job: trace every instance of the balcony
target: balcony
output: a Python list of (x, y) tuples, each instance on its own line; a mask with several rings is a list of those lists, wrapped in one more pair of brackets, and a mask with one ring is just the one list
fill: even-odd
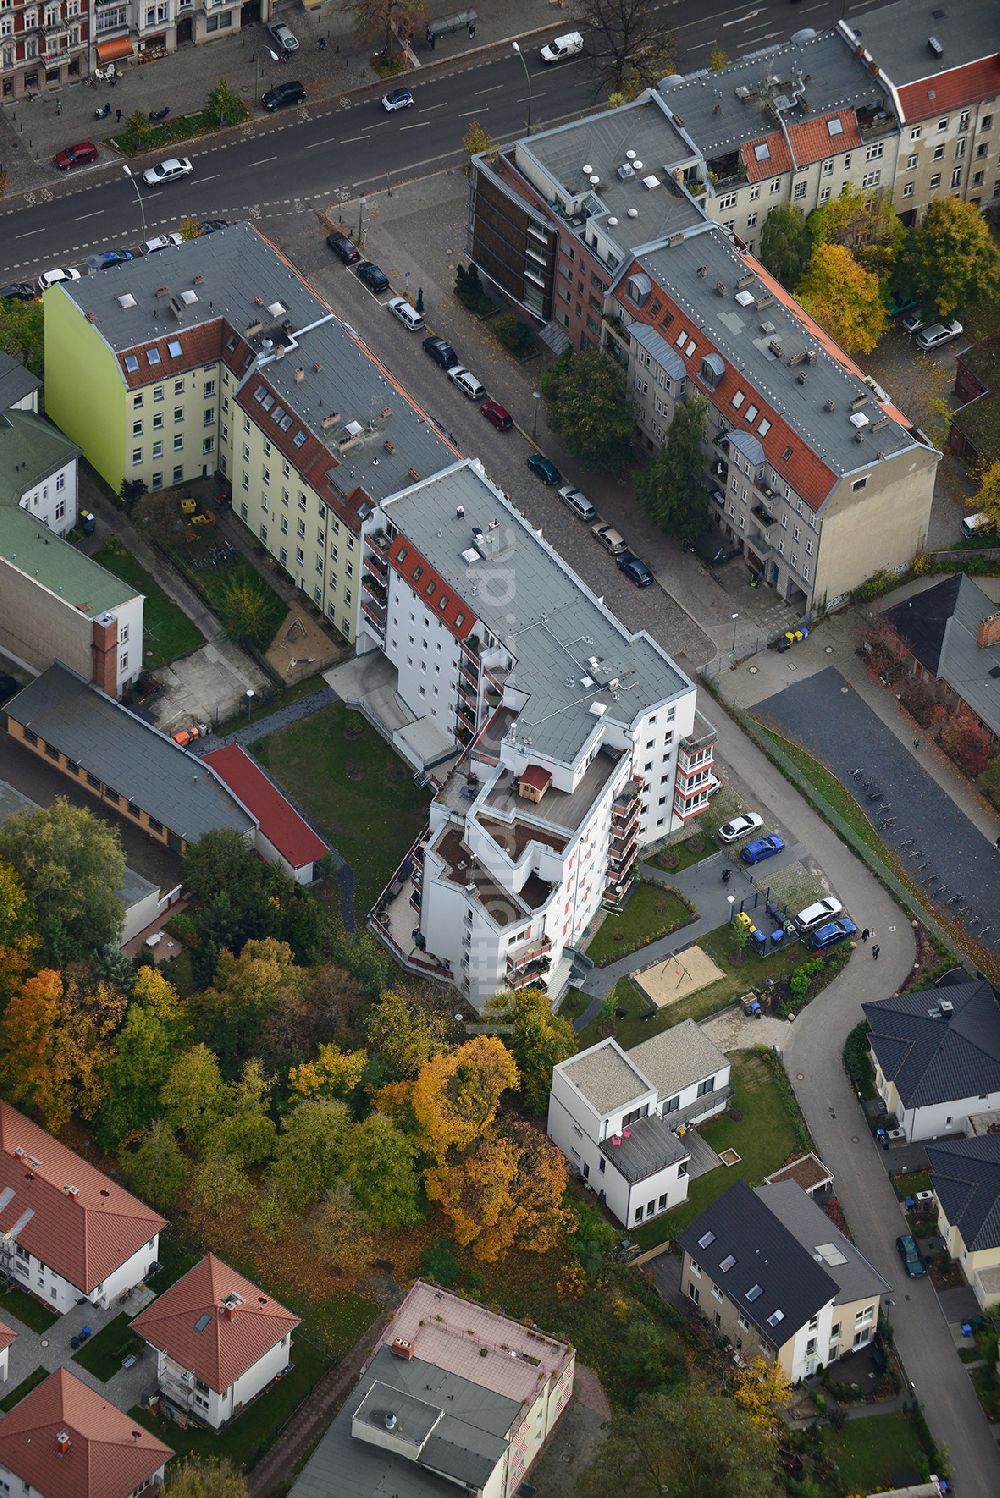
[(387, 534), (384, 530), (380, 529), (367, 534), (365, 538), (366, 544), (377, 552), (384, 555), (388, 553), (389, 539)]
[(362, 615), (380, 637), (384, 638), (386, 623), (387, 611), (385, 607), (378, 604), (372, 597), (362, 597)]
[(373, 550), (366, 550), (364, 557), (364, 567), (370, 570), (383, 581), (387, 578), (388, 570), (388, 561), (380, 552)]
[(548, 962), (552, 947), (552, 943), (549, 939), (526, 946), (523, 951), (508, 955), (507, 962), (508, 972), (518, 971), (527, 966), (543, 961)]
[(763, 504), (758, 503), (752, 507), (752, 514), (757, 520), (761, 526), (767, 529), (776, 523), (776, 518), (766, 508)]

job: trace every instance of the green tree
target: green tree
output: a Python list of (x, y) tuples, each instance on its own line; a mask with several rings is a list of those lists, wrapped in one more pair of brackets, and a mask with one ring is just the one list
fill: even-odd
[(837, 198), (832, 198), (809, 215), (807, 222), (813, 245), (836, 244), (846, 248), (863, 269), (875, 275), (884, 283), (893, 270), (906, 238), (906, 232), (889, 199), (877, 195), (873, 197), (849, 184), (845, 184)]
[(117, 940), (125, 914), (121, 893), (124, 879), (125, 861), (118, 832), (86, 810), (59, 796), (51, 805), (12, 814), (0, 828), (0, 858), (15, 867), (26, 894), (40, 915), (40, 932), (48, 956), (56, 965), (99, 949)]
[(573, 1028), (569, 1021), (554, 1014), (547, 993), (530, 986), (518, 991), (500, 993), (488, 1001), (482, 1016), (485, 1023), (498, 1025), (504, 1042), (514, 1057), (520, 1073), (520, 1090), (528, 1111), (541, 1116), (547, 1110), (554, 1066), (574, 1053), (576, 1046)]
[(1000, 459), (982, 468), (979, 476), (980, 482), (976, 495), (968, 503), (971, 510), (988, 514), (992, 528), (1000, 534)]
[(579, 17), (589, 29), (587, 59), (597, 92), (609, 96), (614, 105), (626, 102), (648, 87), (675, 71), (677, 50), (675, 34), (664, 31), (662, 22), (649, 0), (586, 0)]
[(649, 465), (636, 475), (636, 495), (645, 512), (665, 531), (681, 540), (697, 538), (709, 525), (708, 498), (703, 479), (704, 461), (703, 448), (708, 436), (708, 402), (702, 395), (691, 394), (676, 403), (666, 442)]
[(150, 121), (147, 112), (137, 109), (127, 120), (124, 127), (119, 133), (118, 138), (126, 154), (138, 154), (149, 148), (156, 128)]
[(378, 1060), (384, 1081), (395, 1081), (413, 1079), (427, 1060), (445, 1048), (450, 1026), (446, 1016), (419, 1005), (391, 989), (385, 989), (370, 1008), (364, 1022), (370, 1050)]
[(888, 320), (878, 276), (862, 268), (841, 244), (820, 244), (814, 250), (805, 276), (799, 284), (796, 294), (803, 307), (848, 355), (871, 352), (886, 329)]
[(346, 932), (338, 912), (333, 912), (328, 918), (325, 936), (326, 954), (329, 961), (351, 973), (371, 998), (375, 998), (390, 986), (394, 970), (392, 962), (385, 947), (367, 930), (359, 930), (355, 933)]
[(202, 1153), (210, 1136), (227, 1114), (227, 1090), (215, 1056), (203, 1042), (185, 1050), (175, 1061), (159, 1096), (168, 1126), (180, 1133), (196, 1155)]
[(264, 649), (270, 644), (270, 638), (263, 638), (270, 628), (271, 598), (264, 580), (248, 570), (236, 573), (219, 588), (217, 599), (220, 613), (228, 635), (237, 642), (248, 637)]
[(95, 1132), (101, 1148), (109, 1150), (150, 1129), (160, 1112), (160, 1093), (168, 1078), (175, 1056), (175, 1036), (169, 1024), (163, 1017), (141, 1003), (132, 1003), (106, 1063), (107, 1089)]
[(812, 248), (812, 238), (801, 211), (792, 205), (782, 204), (768, 211), (761, 234), (759, 258), (764, 267), (788, 290), (794, 290), (808, 263)]
[(163, 1211), (173, 1205), (182, 1189), (188, 1173), (187, 1161), (176, 1139), (174, 1132), (164, 1120), (158, 1119), (134, 1150), (124, 1151), (120, 1157), (122, 1166), (132, 1186), (138, 1195)]
[(371, 1221), (355, 1202), (349, 1184), (342, 1179), (336, 1183), (313, 1210), (309, 1222), (309, 1233), (317, 1254), (339, 1272), (357, 1274), (369, 1265), (374, 1255), (376, 1239)]
[(0, 303), (0, 349), (23, 364), (40, 379), (43, 374), (44, 339), (43, 334), (43, 307), (40, 301), (23, 302), (3, 299)]
[(237, 93), (225, 79), (220, 79), (207, 96), (204, 112), (218, 127), (228, 127), (239, 123), (247, 117), (247, 108)]
[(295, 962), (292, 950), (286, 943), (268, 937), (246, 941), (238, 957), (228, 950), (220, 952), (212, 986), (191, 1002), (191, 1010), (196, 1029), (215, 1053), (224, 1075), (233, 1077), (241, 1061), (251, 1056), (269, 1014), (277, 1007), (301, 994), (307, 975)]
[(750, 928), (742, 921), (732, 920), (729, 925), (729, 934), (737, 962), (741, 963), (745, 960), (750, 941)]
[(386, 1114), (375, 1112), (352, 1130), (346, 1175), (351, 1185), (355, 1202), (378, 1228), (397, 1229), (415, 1224), (422, 1216), (419, 1204), (420, 1182), (415, 1166), (418, 1151), (415, 1145)]
[(196, 1168), (192, 1182), (191, 1193), (194, 1200), (207, 1212), (213, 1215), (249, 1198), (251, 1190), (250, 1182), (242, 1163), (236, 1155), (221, 1152), (208, 1155)]
[(271, 1084), (264, 1074), (259, 1060), (249, 1060), (244, 1067), (241, 1077), (226, 1089), (225, 1114), (207, 1135), (201, 1151), (206, 1155), (223, 1154), (233, 1157), (245, 1166), (258, 1164), (271, 1157), (275, 1145), (276, 1129), (269, 1112)]
[(966, 315), (978, 307), (986, 307), (1000, 298), (1000, 255), (977, 205), (952, 197), (932, 202), (912, 233), (900, 261), (900, 277), (918, 300), (935, 305), (940, 316)]
[(227, 1459), (189, 1457), (180, 1463), (168, 1465), (163, 1488), (164, 1498), (247, 1498), (247, 1487), (246, 1480)]
[(616, 1230), (590, 1201), (570, 1197), (567, 1204), (575, 1223), (570, 1229), (569, 1245), (572, 1252), (587, 1274), (595, 1278), (600, 1272), (605, 1256), (614, 1244), (618, 1235)]
[(343, 1171), (351, 1134), (351, 1119), (347, 1105), (338, 1100), (308, 1099), (295, 1105), (284, 1117), (275, 1145), (273, 1161), (268, 1172), (268, 1178), (282, 1193), (292, 1211), (298, 1212), (318, 1201), (325, 1191), (331, 1189)]
[(578, 458), (596, 467), (608, 470), (618, 468), (631, 457), (635, 433), (635, 415), (629, 396), (625, 373), (615, 359), (604, 350), (596, 348), (577, 353), (570, 351), (563, 355), (542, 375), (541, 384), (549, 426)]

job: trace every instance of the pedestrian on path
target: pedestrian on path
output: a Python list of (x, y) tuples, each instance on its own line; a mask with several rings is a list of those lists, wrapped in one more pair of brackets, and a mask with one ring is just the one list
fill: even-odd
[(875, 944), (872, 948), (872, 954), (873, 960), (878, 960), (880, 949), (879, 945)]
[(122, 117), (122, 111), (119, 107), (116, 111), (116, 123), (120, 124)]
[(867, 943), (871, 934), (869, 928), (864, 928), (861, 933), (861, 940), (863, 943)]

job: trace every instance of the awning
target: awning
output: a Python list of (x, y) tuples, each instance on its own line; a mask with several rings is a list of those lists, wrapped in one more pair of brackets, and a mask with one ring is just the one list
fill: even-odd
[(97, 61), (102, 65), (125, 57), (132, 56), (134, 51), (132, 41), (127, 37), (121, 37), (97, 45), (96, 50)]

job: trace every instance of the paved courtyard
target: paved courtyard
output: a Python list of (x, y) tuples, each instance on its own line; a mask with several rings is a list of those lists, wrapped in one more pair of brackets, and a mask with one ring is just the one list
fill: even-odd
[(9, 1393), (41, 1366), (52, 1372), (62, 1366), (125, 1413), (156, 1386), (156, 1358), (154, 1352), (144, 1346), (134, 1365), (127, 1370), (121, 1369), (105, 1383), (75, 1360), (69, 1340), (88, 1324), (95, 1336), (124, 1311), (132, 1319), (155, 1298), (154, 1291), (141, 1285), (121, 1301), (116, 1300), (106, 1312), (91, 1305), (75, 1306), (44, 1332), (34, 1332), (5, 1308), (0, 1309), (0, 1318), (19, 1334), (10, 1348), (8, 1378), (2, 1393)]

